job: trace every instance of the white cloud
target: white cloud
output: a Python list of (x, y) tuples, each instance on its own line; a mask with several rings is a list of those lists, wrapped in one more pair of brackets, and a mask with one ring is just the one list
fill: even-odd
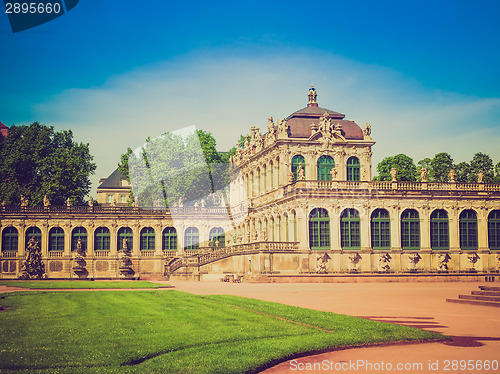
[(489, 153), (495, 162), (500, 162), (500, 98), (470, 98), (421, 86), (411, 79), (382, 67), (364, 64), (321, 52), (305, 50), (255, 50), (251, 53), (215, 50), (208, 53), (194, 53), (172, 61), (155, 64), (112, 78), (101, 87), (68, 90), (37, 105), (35, 111), (36, 117), (58, 128), (72, 128), (78, 141), (89, 142), (98, 165), (97, 174), (93, 179), (94, 191), (99, 178), (107, 176), (115, 169), (121, 155), (128, 147), (135, 148), (141, 145), (148, 136), (155, 137), (165, 132), (192, 125), (212, 132), (217, 140), (219, 150), (226, 150), (234, 145), (241, 134), (246, 134), (253, 125), (265, 130), (268, 116), (283, 118), (307, 105), (307, 88), (314, 83), (318, 91), (318, 101), (321, 106), (343, 113), (361, 126), (366, 122), (372, 123), (372, 136), (377, 143), (374, 149), (373, 167), (384, 157), (404, 152), (416, 161), (442, 151), (449, 152), (456, 161), (469, 161), (475, 152)]

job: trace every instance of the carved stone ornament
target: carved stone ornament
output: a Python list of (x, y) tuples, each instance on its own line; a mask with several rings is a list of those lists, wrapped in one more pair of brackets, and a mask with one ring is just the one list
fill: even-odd
[(365, 123), (364, 128), (363, 127), (364, 140), (372, 140), (371, 135), (371, 125), (369, 123)]
[(438, 255), (438, 270), (441, 271), (448, 271), (448, 263), (451, 258), (447, 253), (442, 253)]
[(349, 254), (348, 258), (349, 260), (349, 270), (352, 272), (357, 272), (358, 270), (358, 266), (361, 259), (361, 256), (356, 252), (357, 253), (353, 253)]
[(71, 207), (72, 205), (71, 199), (68, 197), (66, 201), (66, 203), (67, 207)]
[(382, 272), (389, 272), (390, 268), (390, 262), (392, 258), (391, 257), (389, 254), (390, 253), (383, 253), (379, 255), (379, 271)]
[(302, 168), (302, 164), (299, 164), (299, 166), (297, 170), (298, 178), (298, 180), (302, 181), (305, 180), (305, 176), (303, 166)]
[(422, 168), (420, 172), (421, 178), (421, 182), (427, 182), (427, 170), (426, 168)]
[(483, 171), (481, 169), (480, 171), (479, 169), (478, 178), (477, 182), (479, 183), (483, 183), (484, 175)]
[(454, 183), (455, 181), (456, 173), (454, 169), (451, 169), (449, 173), (449, 176), (450, 182)]
[(330, 173), (332, 181), (333, 181), (337, 179), (337, 169), (335, 167), (332, 167), (331, 171), (330, 169)]
[(28, 205), (28, 201), (23, 194), (22, 196), (21, 194), (20, 199), (21, 203), (21, 207), (27, 207)]
[(327, 271), (327, 262), (330, 258), (327, 253), (319, 253), (318, 255), (317, 253), (316, 264), (316, 272), (319, 274), (325, 274)]
[(408, 255), (409, 261), (409, 270), (412, 271), (416, 271), (418, 262), (422, 259), (418, 253), (412, 253)]
[(94, 203), (94, 200), (92, 196), (89, 197), (88, 205), (89, 207), (93, 207)]
[(294, 182), (294, 173), (290, 171), (288, 174), (288, 183), (291, 184)]
[(49, 200), (47, 196), (48, 195), (44, 195), (43, 200), (44, 207), (49, 207), (51, 205)]
[(397, 176), (398, 172), (396, 168), (391, 168), (390, 174), (393, 182), (397, 181)]

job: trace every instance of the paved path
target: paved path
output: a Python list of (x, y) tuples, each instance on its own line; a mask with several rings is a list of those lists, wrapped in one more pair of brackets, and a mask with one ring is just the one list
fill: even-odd
[[(301, 358), (294, 361), (287, 361), (265, 371), (266, 374), (287, 373), (441, 373), (457, 374), (500, 373), (500, 368), (487, 370), (475, 366), (480, 362), (496, 360), (500, 366), (500, 308), (450, 303), (445, 302), (446, 298), (455, 298), (460, 294), (469, 294), (471, 290), (477, 290), (479, 285), (496, 285), (492, 283), (458, 282), (436, 283), (348, 283), (326, 284), (255, 284), (247, 283), (237, 284), (205, 281), (201, 282), (169, 281), (177, 290), (198, 294), (231, 294), (343, 314), (408, 325), (445, 334), (452, 337), (452, 341), (447, 342), (398, 345), (341, 350)], [(474, 363), (474, 368), (460, 370), (460, 363), (465, 364)], [(462, 360), (473, 360), (468, 363)]]

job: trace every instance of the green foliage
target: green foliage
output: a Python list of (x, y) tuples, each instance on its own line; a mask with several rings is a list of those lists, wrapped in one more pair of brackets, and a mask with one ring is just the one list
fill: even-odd
[(8, 205), (20, 205), (20, 195), (24, 195), (32, 206), (41, 205), (45, 194), (53, 205), (63, 205), (68, 197), (72, 199), (74, 204), (84, 204), (84, 199), (90, 189), (89, 175), (94, 173), (96, 166), (90, 153), (88, 144), (73, 142), (71, 130), (55, 132), (53, 128), (35, 122), (29, 126), (10, 126), (8, 137), (2, 141), (0, 148), (0, 200), (4, 200)]
[(493, 162), (489, 155), (479, 152), (474, 155), (470, 163), (471, 171), (471, 176), (472, 182), (477, 182), (478, 175), (481, 169), (483, 171), (484, 177), (483, 181), (486, 183), (492, 183), (494, 180), (494, 169)]
[(475, 182), (471, 179), (472, 175), (472, 169), (469, 163), (465, 162), (461, 162), (455, 166), (456, 177), (455, 178), (456, 182), (465, 183), (470, 183)]
[(413, 161), (413, 159), (406, 155), (402, 154), (397, 155), (392, 157), (388, 157), (383, 160), (377, 165), (377, 169), (379, 176), (375, 178), (375, 180), (386, 181), (391, 181), (392, 179), (390, 172), (392, 168), (396, 168), (398, 172), (397, 179), (400, 181), (416, 181), (417, 175), (417, 169)]
[(183, 202), (197, 200), (205, 197), (217, 190), (224, 188), (229, 183), (227, 159), (237, 151), (233, 149), (225, 154), (218, 152), (216, 148), (216, 140), (209, 131), (198, 130), (186, 137), (170, 133), (166, 133), (155, 139), (147, 138), (144, 146), (136, 154), (129, 148), (121, 157), (119, 169), (133, 186), (141, 206), (150, 206), (157, 205), (172, 206), (182, 200)]
[(175, 291), (125, 291), (11, 293), (0, 300), (0, 306), (9, 308), (0, 313), (0, 338), (3, 346), (0, 352), (0, 372), (75, 373), (235, 373), (254, 372), (263, 365), (306, 352), (337, 347), (368, 344), (377, 342), (443, 339), (441, 335), (404, 326), (371, 321), (363, 319), (232, 296), (201, 296)]
[(449, 179), (449, 174), (450, 170), (454, 168), (453, 160), (448, 153), (443, 152), (435, 155), (430, 164), (429, 177), (429, 181), (436, 182), (447, 182)]
[[(433, 161), (429, 158), (425, 158), (425, 159), (419, 161), (417, 164), (418, 180), (421, 181), (420, 175), (420, 171), (423, 169), (427, 169), (428, 173), (431, 168), (431, 161)], [(427, 179), (429, 182), (429, 174), (427, 174)]]

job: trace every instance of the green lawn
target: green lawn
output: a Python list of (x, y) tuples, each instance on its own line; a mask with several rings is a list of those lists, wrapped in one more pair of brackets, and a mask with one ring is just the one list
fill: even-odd
[(132, 289), (139, 288), (158, 288), (164, 286), (164, 285), (157, 284), (146, 281), (94, 281), (86, 280), (64, 281), (57, 281), (37, 280), (33, 281), (29, 280), (17, 280), (13, 281), (0, 281), (0, 285), (15, 287), (22, 287), (32, 289), (108, 289), (112, 288), (121, 289), (128, 288)]
[(175, 291), (54, 292), (53, 291), (3, 293), (0, 305), (6, 309), (0, 313), (0, 373), (55, 373), (240, 373), (251, 372), (271, 362), (277, 362), (302, 352), (317, 351), (340, 346), (362, 345), (376, 342), (436, 339), (444, 336), (412, 328), (261, 301), (232, 296), (201, 296)]

